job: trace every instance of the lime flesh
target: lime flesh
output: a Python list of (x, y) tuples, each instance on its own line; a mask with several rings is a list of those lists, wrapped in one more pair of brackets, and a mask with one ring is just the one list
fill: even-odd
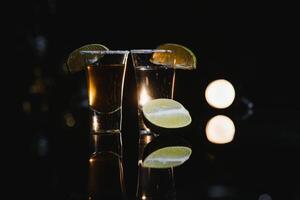
[(142, 109), (144, 116), (148, 121), (156, 126), (164, 128), (181, 128), (186, 126), (190, 124), (192, 120), (190, 115), (187, 109), (185, 109), (183, 105), (180, 103), (176, 101), (171, 99), (160, 98), (158, 99), (150, 100), (144, 105)]
[[(156, 49), (163, 50), (170, 50), (172, 51), (173, 61), (173, 66), (177, 69), (191, 70), (196, 69), (197, 60), (195, 54), (188, 48), (184, 46), (179, 44), (170, 43), (166, 43), (158, 46)], [(151, 59), (151, 62), (157, 64), (170, 64), (170, 59), (169, 55), (157, 52), (158, 53), (154, 53)]]
[[(101, 56), (100, 54), (94, 53), (92, 52), (95, 51), (107, 50), (109, 49), (105, 46), (101, 44), (88, 44), (76, 49), (70, 53), (67, 61), (67, 65), (69, 72), (73, 73), (81, 71), (86, 68), (87, 65), (92, 63), (87, 63), (87, 61), (93, 61), (98, 60)], [(81, 53), (84, 52), (86, 53)]]

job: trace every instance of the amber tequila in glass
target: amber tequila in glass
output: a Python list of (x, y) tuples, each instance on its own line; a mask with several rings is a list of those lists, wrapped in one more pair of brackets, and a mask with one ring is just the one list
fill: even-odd
[(117, 132), (121, 131), (122, 115), (122, 106), (123, 90), (127, 59), (129, 51), (97, 51), (100, 55), (98, 61), (92, 64), (87, 66), (86, 71), (87, 77), (88, 89), (89, 107), (92, 113), (91, 120), (91, 129), (94, 134), (105, 133), (110, 133)]

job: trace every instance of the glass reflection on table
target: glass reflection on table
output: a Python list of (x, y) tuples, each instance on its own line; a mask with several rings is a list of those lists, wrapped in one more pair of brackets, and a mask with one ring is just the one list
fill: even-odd
[(155, 200), (153, 199), (170, 200), (175, 200), (176, 198), (175, 183), (174, 179), (173, 168), (161, 169), (156, 169), (144, 167), (142, 165), (142, 161), (143, 157), (144, 149), (149, 143), (155, 139), (159, 139), (154, 136), (150, 134), (141, 134), (139, 140), (139, 149), (138, 170), (138, 174), (137, 191), (136, 195), (139, 200), (144, 200), (148, 199)]

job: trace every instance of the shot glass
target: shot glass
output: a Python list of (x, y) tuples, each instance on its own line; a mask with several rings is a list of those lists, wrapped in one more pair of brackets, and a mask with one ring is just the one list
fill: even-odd
[(91, 128), (92, 134), (111, 133), (117, 133), (121, 131), (122, 123), (122, 107), (123, 93), (125, 73), (127, 64), (127, 60), (129, 51), (110, 50), (106, 50), (102, 51), (95, 51), (91, 53), (97, 54), (97, 60), (93, 64), (89, 64), (86, 69), (88, 92), (89, 107), (91, 111)]
[[(138, 121), (140, 132), (140, 134), (147, 134), (151, 132), (146, 126), (143, 121), (142, 114), (142, 108), (144, 104), (148, 101), (152, 99), (163, 98), (173, 98), (175, 77), (174, 64), (173, 56), (171, 56), (173, 51), (167, 50), (156, 50), (148, 49), (142, 50), (137, 49), (135, 50), (131, 50), (131, 54), (135, 73), (136, 85), (137, 92), (138, 112)], [(154, 56), (156, 53), (165, 58), (163, 63), (155, 62)]]

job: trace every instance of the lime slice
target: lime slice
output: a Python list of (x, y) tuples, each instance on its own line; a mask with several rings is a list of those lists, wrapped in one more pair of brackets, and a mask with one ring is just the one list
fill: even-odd
[(157, 127), (169, 129), (176, 129), (184, 127), (190, 124), (192, 120), (190, 115), (187, 109), (185, 109), (183, 105), (180, 103), (174, 100), (165, 98), (161, 98), (157, 99), (154, 99), (149, 101), (145, 104), (144, 105), (142, 109), (143, 115), (145, 119), (145, 123), (149, 122), (148, 125), (150, 125), (149, 129), (153, 128), (152, 124), (153, 125)]
[(169, 146), (157, 150), (153, 152), (146, 157), (142, 163), (143, 168), (144, 167), (153, 168), (161, 168), (159, 169), (175, 167), (181, 165), (188, 160), (192, 152), (191, 148), (184, 146)]
[[(166, 50), (170, 50), (173, 52), (174, 60), (174, 67), (177, 69), (191, 70), (196, 69), (197, 60), (195, 55), (191, 50), (184, 46), (179, 44), (170, 43), (166, 43), (161, 45), (160, 45), (155, 49)], [(150, 61), (153, 63), (158, 64), (170, 64), (169, 61), (170, 59), (168, 55), (161, 53), (158, 52), (154, 53)]]
[[(96, 53), (98, 52), (96, 51), (107, 50), (109, 49), (105, 46), (101, 44), (88, 44), (76, 49), (72, 52), (69, 55), (67, 62), (68, 69), (71, 73), (78, 72), (84, 69), (87, 65), (92, 63), (96, 61), (100, 58), (100, 54)], [(89, 62), (91, 63), (86, 63)]]

